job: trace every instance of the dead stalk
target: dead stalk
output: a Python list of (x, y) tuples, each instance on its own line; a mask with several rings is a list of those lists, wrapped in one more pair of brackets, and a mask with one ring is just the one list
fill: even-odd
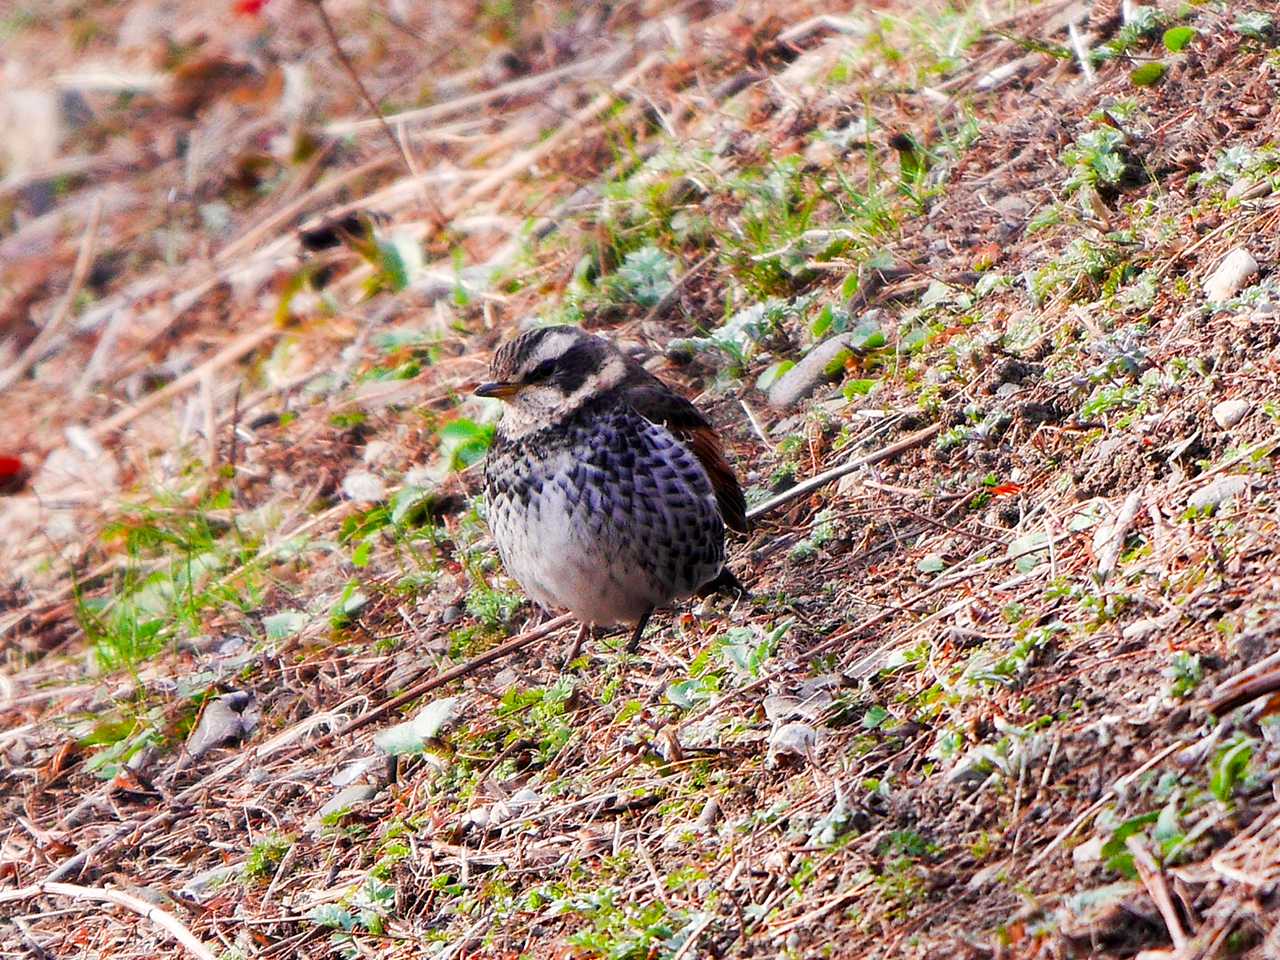
[(216, 960), (217, 954), (206, 946), (172, 914), (140, 898), (116, 889), (88, 887), (72, 884), (47, 881), (8, 891), (0, 891), (0, 903), (24, 900), (45, 895), (67, 896), (76, 900), (112, 903), (126, 908), (165, 930), (193, 956), (203, 960)]

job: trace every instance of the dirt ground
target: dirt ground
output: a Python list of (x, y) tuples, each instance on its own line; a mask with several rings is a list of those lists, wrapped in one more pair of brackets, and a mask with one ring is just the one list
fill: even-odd
[[(1275, 457), (1280, 439), (1280, 3), (790, 3), (327, 0), (50, 0), (0, 9), (0, 842), (0, 957), (605, 957), (1280, 957), (1280, 541)], [(656, 616), (637, 655), (602, 630), (571, 665), (557, 665), (576, 625), (541, 617), (502, 571), (485, 525), (479, 466), (497, 410), (470, 395), (498, 344), (535, 322), (573, 322), (614, 339), (709, 412), (746, 487), (754, 529), (730, 542), (731, 565), (753, 596), (688, 602)]]

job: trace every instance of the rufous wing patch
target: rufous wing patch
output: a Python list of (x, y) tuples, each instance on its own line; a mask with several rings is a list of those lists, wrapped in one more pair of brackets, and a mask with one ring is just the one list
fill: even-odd
[(725, 458), (722, 445), (713, 427), (700, 427), (689, 431), (685, 435), (689, 447), (706, 471), (716, 496), (723, 520), (729, 528), (742, 533), (749, 532), (745, 498), (735, 474)]

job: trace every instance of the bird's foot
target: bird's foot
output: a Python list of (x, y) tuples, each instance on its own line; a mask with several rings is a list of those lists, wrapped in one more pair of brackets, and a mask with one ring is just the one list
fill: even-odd
[(625, 648), (625, 652), (629, 654), (634, 654), (637, 650), (639, 646), (646, 626), (654, 610), (653, 606), (645, 610), (636, 626), (632, 635)]
[(564, 650), (559, 660), (558, 665), (562, 670), (579, 657), (584, 644), (591, 634), (591, 625), (586, 622), (582, 622), (574, 639)]

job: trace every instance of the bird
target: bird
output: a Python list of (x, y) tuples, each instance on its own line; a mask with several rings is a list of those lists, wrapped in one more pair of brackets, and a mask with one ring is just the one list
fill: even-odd
[(498, 348), (491, 361), (490, 380), (476, 387), (473, 393), (505, 403), (483, 466), (488, 522), (505, 570), (543, 611), (567, 610), (581, 622), (577, 637), (562, 657), (565, 663), (575, 658), (593, 626), (635, 625), (626, 651), (635, 652), (654, 609), (682, 599), (728, 589), (745, 596), (746, 590), (726, 564), (725, 531), (749, 532), (745, 497), (716, 429), (697, 407), (609, 341), (570, 325), (546, 325), (524, 333)]

